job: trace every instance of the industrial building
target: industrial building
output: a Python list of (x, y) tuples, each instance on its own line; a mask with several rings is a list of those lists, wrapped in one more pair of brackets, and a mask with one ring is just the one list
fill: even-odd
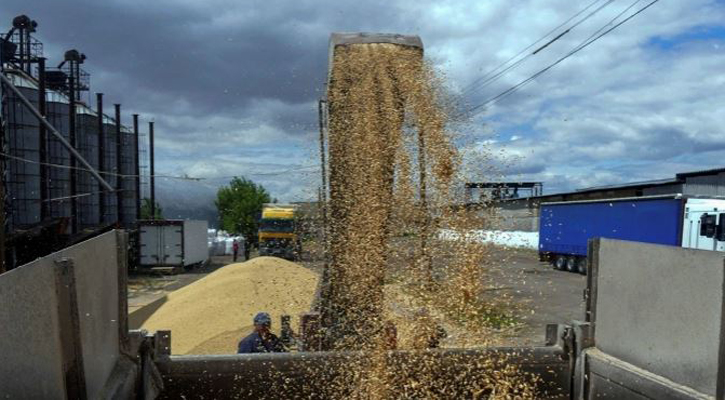
[(571, 192), (542, 195), (534, 195), (526, 197), (513, 197), (496, 199), (495, 204), (502, 218), (497, 228), (504, 230), (531, 231), (538, 231), (539, 215), (539, 207), (540, 203), (592, 200), (676, 194), (714, 198), (725, 197), (725, 168), (717, 168), (676, 174), (673, 178), (669, 178), (579, 189)]
[[(101, 93), (95, 95), (95, 105), (91, 105), (90, 74), (81, 69), (87, 57), (75, 49), (66, 51), (63, 60), (55, 67), (49, 67), (43, 53), (43, 44), (34, 37), (38, 24), (25, 15), (14, 18), (11, 29), (0, 37), (0, 93), (1, 99), (0, 124), (3, 220), (0, 241), (5, 247), (0, 253), (5, 255), (4, 269), (9, 269), (114, 228), (132, 229), (140, 216), (143, 193), (153, 193), (152, 188), (145, 188), (148, 180), (146, 134), (139, 132), (138, 114), (132, 117), (132, 129), (122, 123), (120, 103), (111, 108), (112, 117), (106, 114)], [(49, 124), (42, 123), (41, 114)], [(149, 131), (154, 129), (150, 122)]]

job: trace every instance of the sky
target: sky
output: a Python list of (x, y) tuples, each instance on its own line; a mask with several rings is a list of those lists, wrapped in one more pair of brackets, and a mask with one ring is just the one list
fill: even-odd
[[(59, 63), (65, 50), (75, 48), (88, 55), (84, 68), (91, 73), (91, 92), (104, 92), (106, 104), (121, 103), (126, 124), (132, 112), (140, 114), (143, 125), (151, 119), (156, 123), (156, 173), (204, 178), (199, 181), (158, 179), (158, 198), (170, 209), (212, 209), (216, 189), (234, 176), (245, 176), (264, 185), (281, 202), (314, 199), (319, 184), (317, 104), (326, 80), (330, 32), (390, 32), (420, 35), (427, 58), (445, 78), (447, 88), (465, 112), (508, 89), (562, 57), (630, 6), (622, 19), (648, 4), (651, 0), (528, 0), (446, 1), (436, 0), (338, 1), (120, 0), (67, 0), (63, 1), (1, 0), (0, 27), (9, 27), (14, 16), (25, 13), (39, 23), (37, 36), (51, 65)], [(546, 194), (606, 184), (672, 177), (675, 173), (725, 166), (725, 2), (710, 0), (662, 0), (508, 96), (468, 113), (469, 120), (451, 128), (464, 133), (466, 150), (487, 152), (490, 166), (481, 165), (476, 179), (543, 181)], [(583, 20), (562, 37), (484, 87), (470, 86), (585, 8), (567, 27)], [(563, 27), (529, 49), (525, 56), (563, 31)]]

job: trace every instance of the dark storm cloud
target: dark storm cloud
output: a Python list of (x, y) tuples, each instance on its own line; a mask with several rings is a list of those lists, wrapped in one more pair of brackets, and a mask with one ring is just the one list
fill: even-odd
[[(336, 17), (334, 8), (319, 7), (313, 2), (259, 2), (251, 5), (247, 2), (208, 2), (174, 3), (162, 2), (54, 1), (30, 2), (23, 0), (4, 0), (0, 6), (0, 13), (8, 23), (15, 14), (26, 13), (41, 24), (37, 36), (57, 49), (77, 48), (89, 56), (86, 67), (94, 76), (94, 89), (106, 92), (123, 103), (152, 112), (167, 112), (166, 108), (182, 100), (191, 106), (183, 112), (198, 115), (235, 112), (257, 98), (275, 98), (287, 103), (301, 103), (316, 99), (325, 79), (327, 58), (327, 41), (331, 25), (324, 20), (328, 17)], [(371, 17), (370, 6), (360, 7), (353, 3), (343, 7), (351, 20), (359, 22)], [(282, 124), (300, 123), (300, 116), (283, 116)], [(386, 15), (375, 13), (375, 23), (385, 25)], [(53, 64), (60, 55), (51, 53)]]

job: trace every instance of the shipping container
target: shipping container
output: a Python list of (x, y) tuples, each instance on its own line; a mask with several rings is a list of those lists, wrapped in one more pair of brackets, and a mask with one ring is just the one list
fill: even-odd
[(139, 240), (139, 267), (144, 268), (168, 268), (189, 267), (205, 263), (209, 258), (207, 238), (208, 222), (197, 220), (143, 220), (138, 222)]
[(679, 195), (674, 195), (566, 202), (542, 203), (540, 211), (539, 252), (541, 259), (551, 261), (555, 268), (575, 272), (586, 273), (587, 244), (589, 240), (598, 237), (667, 245), (716, 251), (725, 251), (725, 199), (683, 197)]

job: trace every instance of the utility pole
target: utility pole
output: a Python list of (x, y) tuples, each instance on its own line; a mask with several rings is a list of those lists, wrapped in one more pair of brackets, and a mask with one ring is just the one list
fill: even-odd
[(123, 178), (124, 172), (122, 169), (122, 148), (123, 144), (121, 128), (121, 104), (114, 104), (115, 112), (116, 149), (116, 188), (117, 210), (117, 224), (121, 227), (124, 221), (123, 214)]
[[(71, 232), (74, 234), (78, 232), (78, 227), (80, 218), (78, 218), (77, 180), (78, 174), (76, 158), (71, 155), (70, 160), (70, 206)], [(76, 80), (76, 76), (73, 72), (73, 64), (71, 64), (71, 72), (68, 79), (69, 83), (69, 140), (70, 144), (73, 148), (77, 148), (76, 121), (76, 85), (80, 84)]]
[[(39, 148), (40, 174), (40, 220), (44, 221), (49, 217), (48, 192), (48, 181), (49, 177), (47, 164), (48, 160), (47, 155), (47, 130), (44, 124), (40, 123), (39, 126), (38, 150)], [(39, 83), (38, 98), (38, 108), (43, 118), (47, 118), (46, 89), (46, 71), (45, 58), (42, 57), (38, 59), (38, 79)]]
[(134, 148), (133, 146), (134, 155), (134, 159), (135, 191), (136, 195), (135, 200), (136, 204), (135, 205), (136, 210), (135, 217), (137, 220), (142, 218), (140, 212), (141, 206), (141, 200), (140, 173), (140, 169), (139, 138), (139, 114), (133, 114)]
[[(6, 264), (6, 248), (5, 243), (6, 235), (5, 202), (5, 162), (3, 159), (0, 163), (0, 274), (4, 273), (7, 269)], [(5, 85), (0, 81), (0, 150), (5, 151), (6, 149), (6, 141), (5, 132), (7, 120), (4, 118), (7, 101), (5, 89)], [(4, 65), (0, 61), (0, 74), (4, 73), (2, 66)]]
[(150, 154), (150, 198), (151, 206), (150, 204), (151, 217), (152, 221), (156, 219), (156, 213), (155, 190), (155, 180), (154, 139), (154, 122), (150, 120), (149, 125), (149, 132)]

